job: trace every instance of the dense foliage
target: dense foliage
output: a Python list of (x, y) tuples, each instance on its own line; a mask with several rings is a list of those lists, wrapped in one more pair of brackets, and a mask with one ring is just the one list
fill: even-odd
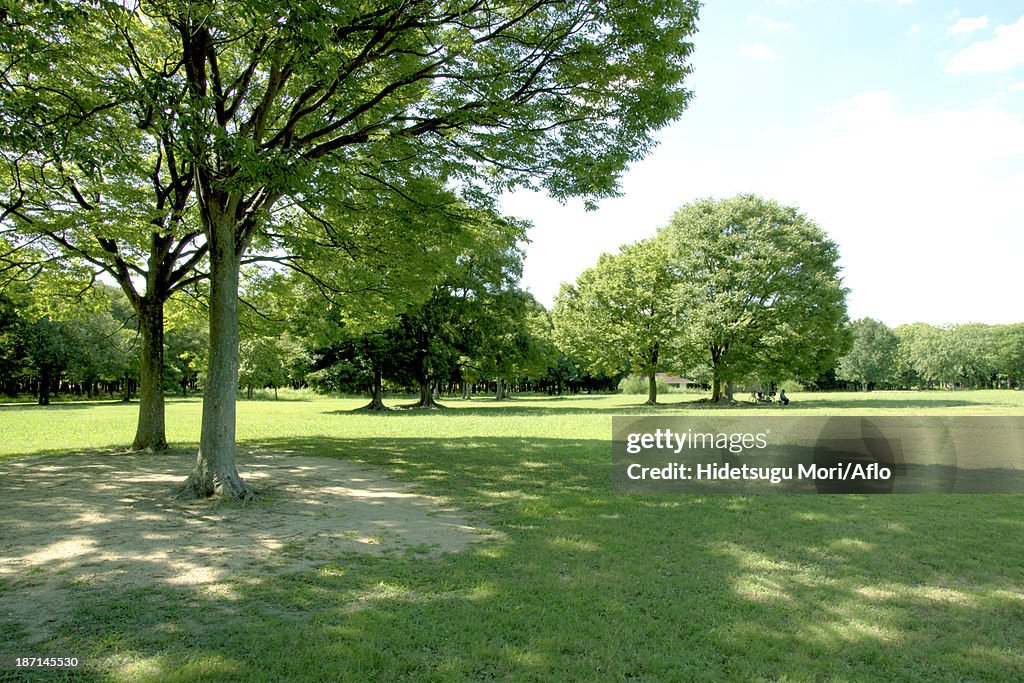
[(731, 397), (731, 387), (741, 383), (775, 383), (788, 378), (814, 376), (828, 369), (847, 346), (845, 294), (838, 275), (838, 249), (812, 221), (796, 210), (748, 194), (724, 200), (703, 200), (682, 207), (656, 238), (623, 249), (619, 255), (603, 255), (597, 266), (583, 273), (575, 284), (564, 287), (555, 308), (556, 331), (563, 350), (582, 359), (592, 369), (606, 371), (628, 369), (649, 377), (649, 404), (656, 401), (656, 371), (683, 372), (712, 386), (712, 402)]

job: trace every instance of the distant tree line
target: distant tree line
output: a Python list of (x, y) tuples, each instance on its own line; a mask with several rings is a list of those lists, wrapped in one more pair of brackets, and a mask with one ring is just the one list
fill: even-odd
[(871, 389), (979, 389), (988, 388), (1020, 389), (1024, 384), (1024, 323), (993, 325), (975, 323), (941, 326), (918, 323), (899, 326), (893, 329), (872, 318), (863, 318), (852, 322), (853, 345), (849, 353), (840, 359), (836, 369), (836, 378), (864, 391)]
[[(351, 316), (351, 295), (342, 308), (320, 294), (311, 278), (252, 265), (243, 278), (238, 390), (246, 399), (285, 387), (328, 393), (367, 393), (367, 409), (384, 410), (384, 392), (414, 394), (413, 408), (434, 408), (443, 397), (491, 396), (500, 400), (519, 392), (554, 394), (615, 391), (626, 376), (643, 375), (645, 384), (657, 371), (684, 374), (698, 385), (713, 389), (717, 372), (722, 398), (737, 388), (756, 388), (794, 379), (812, 389), (1021, 388), (1024, 384), (1024, 324), (934, 326), (921, 323), (891, 328), (871, 317), (845, 323), (841, 289), (827, 266), (825, 281), (811, 279), (808, 292), (791, 283), (806, 274), (795, 268), (782, 280), (781, 254), (769, 267), (756, 250), (775, 248), (763, 234), (761, 243), (746, 234), (744, 251), (709, 232), (680, 238), (681, 213), (674, 229), (606, 256), (572, 285), (565, 285), (552, 313), (518, 286), (522, 267), (521, 228), (489, 226), (439, 260), (427, 296), (405, 302), (401, 313), (373, 319), (368, 313)], [(44, 405), (55, 395), (127, 400), (140, 394), (140, 331), (137, 313), (119, 287), (79, 281), (64, 272), (8, 282), (0, 291), (0, 390), (9, 397), (31, 395)], [(162, 358), (162, 392), (186, 396), (204, 391), (208, 354), (203, 288), (167, 301)], [(801, 309), (823, 309), (825, 301), (832, 307), (818, 322), (801, 319)], [(744, 232), (732, 218), (714, 229), (740, 238)], [(711, 268), (713, 246), (729, 256), (719, 273)], [(724, 203), (752, 210), (762, 201), (747, 197)], [(700, 255), (672, 252), (673, 238)], [(723, 210), (709, 202), (700, 211)], [(694, 258), (704, 261), (705, 270), (695, 268)]]
[[(52, 396), (61, 395), (83, 398), (117, 398), (127, 401), (138, 394), (140, 384), (138, 319), (121, 289), (100, 283), (93, 283), (87, 295), (77, 299), (71, 307), (44, 282), (10, 284), (0, 292), (0, 392), (9, 397), (31, 395), (42, 405), (48, 405)], [(204, 326), (178, 315), (164, 338), (165, 355), (162, 391), (184, 394), (200, 391), (207, 344)]]
[[(481, 234), (451, 250), (436, 266), (426, 300), (407, 294), (400, 313), (375, 317), (367, 312), (351, 313), (356, 296), (347, 296), (341, 306), (318, 290), (316, 278), (250, 265), (241, 284), (241, 330), (239, 348), (239, 394), (252, 400), (262, 390), (307, 388), (322, 393), (366, 393), (372, 398), (368, 408), (384, 410), (384, 391), (419, 394), (413, 407), (435, 408), (441, 395), (469, 398), (486, 393), (500, 400), (516, 392), (569, 393), (613, 390), (620, 376), (591, 375), (555, 347), (550, 313), (518, 284), (522, 268), (521, 225), (505, 234)], [(0, 391), (10, 397), (32, 395), (43, 405), (54, 396), (129, 400), (140, 396), (140, 347), (142, 339), (137, 313), (119, 287), (50, 270), (23, 280), (8, 280), (0, 290)], [(161, 370), (162, 392), (184, 396), (205, 390), (208, 350), (204, 287), (198, 286), (187, 295), (173, 297), (166, 301)], [(379, 310), (384, 304), (375, 293), (365, 305)], [(415, 290), (417, 279), (405, 284)]]

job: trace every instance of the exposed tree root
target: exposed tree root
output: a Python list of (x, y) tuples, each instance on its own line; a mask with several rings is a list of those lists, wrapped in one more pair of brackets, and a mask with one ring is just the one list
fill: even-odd
[(199, 458), (192, 472), (175, 494), (175, 499), (193, 499), (214, 498), (247, 502), (253, 500), (257, 494), (256, 490), (244, 482), (238, 474), (233, 465), (223, 468), (223, 471), (209, 469), (205, 467), (202, 458)]
[(444, 410), (448, 407), (435, 401), (431, 400), (428, 402), (419, 401), (411, 404), (404, 404), (397, 407), (404, 410)]
[(363, 406), (352, 410), (351, 412), (388, 412), (392, 410), (391, 408), (387, 406), (381, 401), (374, 400)]
[(151, 453), (168, 450), (169, 445), (165, 438), (159, 438), (152, 440), (148, 437), (144, 438), (137, 435), (135, 440), (129, 449), (131, 451), (143, 451)]

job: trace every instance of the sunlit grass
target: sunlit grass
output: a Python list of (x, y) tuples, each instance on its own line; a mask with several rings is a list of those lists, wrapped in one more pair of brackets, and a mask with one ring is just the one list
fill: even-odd
[[(426, 413), (397, 410), (384, 415), (348, 412), (367, 403), (364, 398), (289, 397), (282, 392), (282, 400), (238, 401), (238, 440), (257, 441), (288, 436), (341, 438), (389, 436), (442, 436), (448, 433), (530, 437), (556, 434), (565, 438), (609, 435), (613, 415), (638, 415), (775, 414), (782, 415), (887, 414), (918, 415), (1024, 415), (1024, 391), (986, 391), (936, 392), (796, 393), (790, 406), (748, 403), (746, 394), (738, 394), (736, 405), (720, 408), (698, 402), (703, 396), (690, 393), (663, 395), (661, 407), (640, 406), (644, 397), (617, 395), (555, 397), (533, 396), (498, 402), (488, 398), (442, 400), (449, 410)], [(138, 404), (117, 402), (79, 402), (42, 407), (31, 405), (0, 405), (0, 456), (88, 449), (124, 449), (133, 439)], [(198, 444), (201, 421), (201, 397), (167, 399), (167, 438), (172, 444), (191, 445)], [(389, 405), (400, 406), (410, 398), (390, 399)]]
[[(170, 588), (82, 590), (45, 649), (86, 655), (94, 679), (153, 681), (236, 680), (530, 680), (1003, 681), (1024, 679), (1024, 508), (1020, 496), (775, 496), (620, 495), (610, 491), (609, 444), (612, 415), (712, 410), (702, 406), (639, 408), (635, 395), (567, 398), (520, 398), (507, 403), (450, 400), (451, 411), (349, 414), (363, 399), (240, 402), (239, 435), (243, 455), (249, 448), (358, 461), (381, 468), (500, 533), (459, 553), (439, 557), (412, 550), (375, 556), (345, 553), (314, 569), (281, 576), (239, 577), (224, 595)], [(0, 446), (10, 457), (46, 451), (122, 448), (134, 431), (134, 406), (110, 404), (83, 408), (0, 408)], [(1022, 392), (896, 392), (864, 394), (795, 394), (793, 405), (725, 409), (830, 414), (1024, 414)], [(201, 403), (191, 399), (168, 403), (169, 439), (179, 446), (196, 444)], [(15, 644), (25, 637), (17, 624), (0, 616), (1, 633)], [(665, 401), (692, 400), (690, 395), (667, 395)]]

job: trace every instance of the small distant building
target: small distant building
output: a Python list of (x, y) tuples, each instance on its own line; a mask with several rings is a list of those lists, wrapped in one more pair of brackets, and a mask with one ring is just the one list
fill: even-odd
[(671, 387), (678, 387), (686, 389), (691, 385), (696, 383), (690, 379), (673, 376), (666, 373), (655, 373), (656, 380), (664, 383)]

